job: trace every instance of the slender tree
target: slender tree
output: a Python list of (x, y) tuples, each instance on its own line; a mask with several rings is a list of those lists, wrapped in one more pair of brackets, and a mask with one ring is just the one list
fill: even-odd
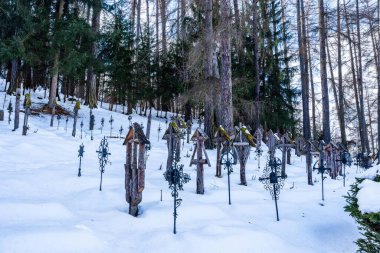
[(323, 127), (323, 138), (326, 143), (330, 143), (331, 139), (330, 124), (329, 98), (328, 89), (327, 77), (326, 44), (326, 34), (325, 19), (324, 0), (318, 0), (319, 16), (319, 28), (320, 48), (319, 46), (320, 52), (320, 73), (322, 93), (322, 109), (323, 113), (322, 117)]

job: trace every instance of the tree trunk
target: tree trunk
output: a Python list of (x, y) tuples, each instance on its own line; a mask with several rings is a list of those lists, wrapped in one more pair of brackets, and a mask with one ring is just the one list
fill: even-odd
[[(60, 52), (59, 48), (57, 48), (54, 57), (53, 65), (52, 70), (52, 78), (50, 90), (49, 95), (49, 99), (48, 106), (53, 109), (54, 103), (54, 99), (55, 99), (57, 95), (58, 81), (58, 74), (59, 56)], [(56, 19), (56, 23), (61, 19), (63, 14), (65, 1), (63, 0), (59, 0), (58, 5), (58, 11)]]
[(364, 95), (362, 75), (363, 71), (362, 70), (362, 59), (361, 42), (360, 19), (359, 6), (359, 2), (360, 1), (356, 0), (356, 20), (357, 36), (358, 42), (357, 40), (358, 54), (358, 72), (357, 77), (358, 81), (359, 101), (361, 113), (360, 113), (362, 129), (361, 127), (362, 134), (361, 135), (364, 143), (363, 152), (369, 154), (370, 150), (368, 141), (368, 137), (367, 133), (365, 116), (364, 109)]
[[(362, 117), (360, 117), (360, 111), (361, 113), (360, 106), (358, 93), (357, 84), (356, 73), (355, 69), (356, 69), (354, 61), (352, 42), (351, 33), (349, 25), (348, 15), (345, 0), (343, 0), (344, 9), (344, 13), (346, 24), (346, 28), (348, 39), (349, 48), (350, 54), (350, 63), (351, 67), (352, 79), (354, 91), (356, 108), (358, 117), (359, 124), (358, 124), (360, 136), (362, 133), (362, 129), (361, 131), (362, 126), (361, 121)], [(362, 137), (361, 135), (361, 140), (362, 148), (366, 146), (364, 145), (363, 144)], [(366, 152), (363, 149), (362, 152)]]
[(337, 36), (338, 58), (338, 84), (339, 106), (339, 110), (338, 112), (339, 116), (339, 120), (341, 132), (341, 140), (344, 147), (347, 147), (347, 141), (345, 125), (345, 118), (344, 97), (343, 85), (342, 74), (342, 62), (341, 41), (341, 21), (340, 4), (340, 0), (337, 0)]
[[(307, 37), (306, 31), (305, 16), (304, 6), (302, 0), (297, 0), (297, 28), (298, 34), (299, 56), (301, 74), (302, 96), (303, 120), (303, 134), (306, 141), (310, 140), (311, 136), (310, 126), (309, 105), (309, 94), (308, 71), (308, 66), (307, 53), (306, 49), (307, 43), (306, 37)], [(306, 163), (308, 179), (308, 184), (311, 185), (313, 184), (312, 179), (311, 156), (309, 151), (306, 156)], [(307, 141), (307, 145), (309, 145)]]
[[(96, 75), (94, 72), (94, 66), (90, 65), (88, 69), (87, 80), (87, 85), (89, 88), (88, 101), (89, 108), (97, 108), (97, 88)], [(100, 21), (101, 7), (101, 0), (99, 0), (99, 1), (96, 6), (95, 5), (93, 9), (92, 26), (92, 30), (95, 35), (99, 32)], [(96, 59), (97, 55), (97, 43), (98, 42), (94, 41), (91, 46), (91, 54), (94, 59)]]
[(166, 24), (167, 20), (166, 13), (166, 0), (159, 0), (160, 4), (160, 10), (162, 30), (161, 35), (162, 33), (162, 55), (165, 60), (167, 53), (167, 47), (166, 30)]
[(254, 96), (255, 100), (255, 130), (259, 129), (260, 125), (260, 82), (259, 61), (259, 51), (258, 46), (259, 42), (258, 35), (258, 28), (259, 22), (257, 10), (257, 6), (258, 0), (253, 0), (253, 11), (252, 17), (253, 47), (253, 60), (254, 72), (253, 70), (255, 88), (255, 92)]
[(236, 33), (235, 38), (236, 42), (236, 46), (238, 55), (238, 60), (239, 64), (242, 64), (243, 60), (243, 43), (242, 39), (241, 26), (240, 15), (238, 5), (238, 0), (233, 0), (235, 25)]
[(309, 34), (309, 23), (307, 26), (307, 37), (308, 37), (307, 41), (307, 45), (309, 68), (310, 84), (311, 88), (312, 110), (312, 130), (313, 136), (312, 134), (312, 139), (317, 139), (316, 121), (315, 108), (316, 110), (315, 99), (315, 94), (313, 78), (313, 71), (311, 57), (312, 59), (311, 54)]
[(230, 25), (231, 21), (229, 0), (220, 0), (221, 16), (221, 45), (220, 49), (221, 53), (221, 78), (220, 82), (221, 86), (221, 108), (222, 124), (228, 133), (231, 134), (233, 131), (233, 122), (232, 99), (232, 90), (231, 69), (231, 65), (230, 32)]
[(319, 25), (320, 47), (320, 76), (321, 80), (322, 98), (322, 109), (323, 113), (322, 117), (323, 123), (323, 138), (326, 144), (330, 143), (331, 139), (330, 124), (330, 119), (329, 104), (328, 85), (327, 80), (326, 57), (326, 34), (325, 19), (324, 0), (318, 0), (319, 8)]

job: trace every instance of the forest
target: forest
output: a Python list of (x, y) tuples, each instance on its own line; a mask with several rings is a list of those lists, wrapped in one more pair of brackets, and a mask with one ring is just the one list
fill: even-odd
[[(98, 100), (110, 103), (109, 110), (120, 104), (128, 115), (134, 110), (146, 115), (150, 108), (156, 108), (157, 116), (165, 117), (168, 111), (185, 115), (186, 122), (192, 117), (201, 117), (205, 124), (205, 131), (210, 136), (220, 124), (225, 126), (243, 122), (255, 129), (261, 127), (284, 133), (301, 134), (307, 139), (324, 139), (327, 144), (331, 139), (342, 142), (346, 146), (348, 141), (357, 143), (363, 153), (376, 154), (379, 146), (378, 114), (379, 60), (379, 14), (378, 2), (367, 0), (308, 1), (268, 0), (239, 1), (185, 0), (176, 1), (160, 0), (154, 1), (48, 0), (7, 0), (0, 3), (0, 56), (1, 76), (7, 80), (7, 94), (14, 94), (17, 88), (23, 88), (23, 92), (30, 90), (43, 89), (48, 92), (50, 108), (55, 99), (62, 99), (56, 94), (63, 93), (63, 101), (79, 99), (91, 108), (96, 107)], [(205, 145), (211, 149), (212, 140)]]

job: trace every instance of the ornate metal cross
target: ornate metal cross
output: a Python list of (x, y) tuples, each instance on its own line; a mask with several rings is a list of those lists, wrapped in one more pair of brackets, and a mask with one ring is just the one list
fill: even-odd
[(159, 136), (162, 129), (160, 125), (160, 124), (159, 122), (159, 126), (157, 130), (158, 132), (158, 142), (159, 140)]
[(57, 122), (58, 122), (57, 126), (57, 130), (59, 130), (60, 120), (61, 120), (61, 116), (59, 113), (57, 116)]
[(184, 184), (190, 181), (190, 177), (188, 173), (183, 173), (183, 169), (184, 165), (180, 164), (179, 166), (175, 161), (173, 165), (164, 173), (165, 180), (169, 182), (169, 187), (172, 191), (171, 194), (174, 199), (174, 210), (173, 214), (174, 218), (174, 226), (173, 233), (176, 234), (176, 219), (178, 215), (177, 213), (177, 209), (180, 205), (182, 201), (182, 199), (178, 198), (178, 191), (183, 190), (183, 184)]
[(349, 166), (351, 166), (352, 160), (351, 155), (348, 151), (344, 150), (344, 151), (340, 153), (340, 158), (335, 160), (343, 164), (343, 185), (345, 188), (346, 174), (346, 165)]
[[(313, 170), (317, 170), (321, 175), (322, 185), (322, 201), (324, 201), (324, 181), (327, 177), (324, 176), (325, 172), (331, 172), (331, 168), (329, 168), (325, 167), (324, 154), (323, 150), (324, 144), (324, 143), (322, 140), (319, 147), (319, 161), (316, 161), (314, 165), (313, 166)], [(319, 162), (319, 167), (317, 167), (317, 163)]]
[(91, 140), (93, 140), (93, 131), (95, 123), (95, 117), (93, 113), (92, 114), (92, 110), (90, 110), (90, 126), (89, 126), (91, 133)]
[(104, 136), (99, 146), (98, 152), (97, 150), (99, 162), (100, 167), (99, 169), (101, 173), (100, 186), (99, 190), (101, 191), (102, 189), (102, 176), (104, 172), (105, 165), (107, 164), (108, 160), (108, 156), (112, 154), (110, 152), (109, 154), (109, 149), (107, 140)]
[(65, 126), (65, 130), (67, 133), (67, 126), (69, 118), (69, 116), (67, 116), (65, 122), (66, 123)]
[(132, 121), (132, 116), (130, 114), (128, 117), (129, 122), (129, 126), (132, 126), (131, 119)]
[(275, 202), (277, 221), (279, 221), (278, 206), (277, 201), (279, 197), (280, 191), (284, 184), (284, 182), (287, 177), (287, 175), (282, 175), (281, 172), (281, 160), (278, 158), (270, 156), (266, 165), (266, 167), (263, 172), (264, 172), (263, 176), (259, 178), (259, 182), (260, 181), (264, 184), (264, 188), (269, 191), (272, 197), (272, 198)]
[(84, 123), (83, 125), (83, 120), (82, 120), (80, 125), (81, 129), (81, 134), (80, 138), (82, 139), (82, 133), (83, 127)]
[(233, 171), (233, 169), (232, 165), (236, 165), (237, 163), (237, 155), (235, 147), (233, 146), (231, 142), (228, 142), (226, 146), (223, 148), (222, 153), (220, 160), (220, 164), (225, 166), (223, 168), (227, 170), (228, 180), (228, 189), (229, 205), (231, 205), (230, 183), (230, 175)]
[(84, 147), (83, 142), (79, 147), (78, 154), (78, 156), (80, 159), (78, 173), (78, 177), (81, 177), (81, 160), (83, 156), (84, 152)]
[(8, 107), (7, 106), (8, 114), (8, 124), (10, 124), (11, 120), (11, 114), (13, 111), (13, 107), (11, 102), (10, 100)]
[(114, 119), (112, 118), (112, 114), (109, 121), (110, 125), (110, 137), (112, 137), (112, 131), (113, 127), (112, 127)]
[(101, 135), (102, 134), (102, 130), (104, 126), (104, 121), (105, 121), (103, 117), (101, 119), (101, 129), (100, 127), (101, 131)]
[(122, 134), (124, 129), (123, 130), (122, 124), (119, 130), (120, 138), (122, 138)]

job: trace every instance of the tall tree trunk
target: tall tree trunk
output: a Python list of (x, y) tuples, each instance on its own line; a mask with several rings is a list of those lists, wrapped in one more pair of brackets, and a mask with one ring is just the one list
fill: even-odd
[(166, 30), (166, 24), (167, 20), (166, 13), (166, 0), (159, 0), (160, 4), (160, 12), (161, 18), (162, 32), (161, 30), (162, 36), (162, 55), (164, 60), (165, 60), (167, 53), (167, 47)]
[(235, 41), (236, 39), (236, 44), (238, 55), (238, 61), (241, 65), (243, 61), (243, 43), (242, 38), (241, 27), (240, 14), (238, 6), (238, 0), (233, 0), (235, 25), (236, 32)]
[(253, 72), (254, 78), (255, 92), (254, 96), (255, 102), (255, 129), (258, 129), (260, 126), (260, 81), (259, 60), (259, 49), (258, 28), (259, 22), (257, 8), (258, 0), (253, 0), (252, 18), (253, 48)]
[(336, 106), (336, 111), (338, 119), (340, 130), (341, 132), (341, 128), (340, 110), (340, 105), (339, 103), (340, 99), (338, 98), (338, 94), (336, 86), (337, 86), (335, 80), (330, 53), (329, 43), (328, 42), (328, 38), (326, 41), (326, 48), (328, 60), (330, 72), (331, 78), (331, 82), (333, 93), (334, 99)]
[[(304, 137), (307, 141), (311, 139), (310, 123), (309, 108), (309, 91), (308, 68), (307, 52), (306, 49), (307, 43), (306, 36), (307, 38), (306, 30), (304, 5), (302, 0), (297, 0), (297, 26), (298, 36), (299, 56), (301, 76), (302, 94), (303, 121), (303, 133)], [(308, 185), (313, 185), (312, 177), (311, 158), (310, 152), (307, 152), (306, 157), (306, 162), (308, 181)], [(307, 143), (309, 149), (310, 149), (308, 141)]]
[[(50, 90), (49, 95), (49, 99), (48, 106), (53, 109), (54, 103), (54, 99), (55, 99), (57, 95), (58, 81), (58, 71), (59, 59), (60, 51), (58, 47), (54, 55), (54, 58), (52, 70), (52, 78)], [(64, 11), (64, 5), (65, 1), (63, 0), (59, 0), (58, 5), (58, 11), (56, 17), (56, 24), (61, 19)]]
[(307, 33), (306, 35), (308, 39), (307, 40), (307, 51), (309, 66), (310, 86), (311, 90), (311, 94), (312, 104), (311, 102), (312, 108), (312, 133), (313, 133), (312, 137), (313, 139), (317, 139), (316, 121), (315, 108), (316, 108), (315, 101), (315, 94), (313, 76), (313, 70), (311, 58), (312, 58), (311, 53), (311, 49), (309, 35), (309, 24), (307, 20)]
[(362, 66), (362, 60), (361, 41), (360, 20), (359, 6), (359, 2), (360, 1), (356, 0), (356, 20), (357, 36), (358, 42), (357, 40), (358, 54), (358, 76), (357, 74), (358, 84), (359, 98), (361, 114), (360, 112), (361, 119), (362, 129), (362, 135), (361, 135), (364, 142), (363, 152), (368, 154), (370, 153), (370, 149), (368, 141), (368, 137), (367, 133), (365, 116), (364, 109), (364, 97), (363, 82), (362, 73), (363, 75)]
[(345, 125), (345, 118), (344, 97), (343, 85), (342, 72), (342, 65), (341, 34), (341, 21), (340, 4), (340, 0), (337, 0), (337, 31), (338, 63), (338, 84), (339, 106), (339, 112), (338, 110), (341, 135), (341, 139), (343, 146), (347, 147), (347, 141)]
[(230, 32), (230, 25), (231, 21), (230, 12), (230, 6), (228, 0), (220, 0), (221, 16), (220, 22), (221, 22), (221, 78), (220, 82), (221, 86), (221, 103), (222, 124), (225, 128), (228, 133), (232, 133), (233, 129), (233, 122), (232, 99), (232, 88), (231, 69), (231, 65)]
[(135, 47), (136, 51), (135, 55), (136, 59), (136, 63), (138, 60), (138, 52), (140, 40), (141, 30), (141, 0), (137, 0), (137, 17), (136, 32)]
[[(89, 94), (87, 104), (88, 104), (90, 108), (97, 108), (97, 88), (96, 75), (94, 72), (94, 66), (91, 64), (88, 69), (87, 78), (87, 85), (89, 88)], [(99, 32), (100, 21), (101, 5), (101, 0), (99, 0), (96, 4), (93, 9), (92, 24), (92, 30), (95, 35)], [(97, 41), (93, 41), (91, 47), (91, 54), (94, 59), (96, 59), (97, 55)]]
[[(344, 13), (346, 26), (346, 30), (348, 38), (349, 49), (350, 53), (350, 61), (352, 77), (353, 87), (354, 89), (355, 101), (357, 113), (359, 124), (358, 124), (360, 136), (362, 133), (362, 129), (361, 131), (362, 126), (361, 121), (362, 117), (360, 117), (360, 111), (361, 113), (360, 106), (358, 93), (357, 84), (356, 73), (356, 69), (354, 61), (353, 46), (352, 47), (353, 42), (351, 37), (351, 33), (350, 28), (348, 16), (346, 2), (345, 4), (345, 0), (343, 0), (344, 9)], [(365, 147), (362, 140), (363, 137), (361, 135), (361, 143), (362, 147)], [(364, 152), (363, 149), (362, 152)]]
[(326, 56), (326, 34), (325, 19), (324, 0), (318, 0), (319, 8), (319, 25), (320, 47), (320, 73), (322, 93), (322, 109), (323, 113), (322, 117), (323, 121), (323, 138), (326, 144), (331, 141), (330, 122), (329, 102), (328, 87), (327, 79)]

